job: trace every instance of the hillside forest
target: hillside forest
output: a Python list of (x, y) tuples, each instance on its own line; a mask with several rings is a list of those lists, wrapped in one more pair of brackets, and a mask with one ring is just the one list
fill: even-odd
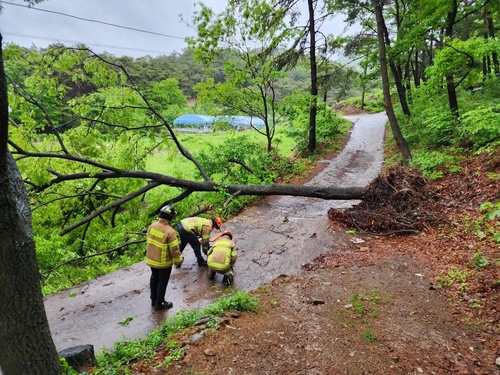
[[(135, 58), (95, 53), (84, 45), (73, 46), (53, 45), (47, 48), (24, 48), (12, 44), (2, 45), (2, 138), (20, 173), (32, 217), (31, 224), (38, 272), (29, 274), (44, 296), (140, 261), (144, 256), (144, 231), (165, 203), (175, 204), (179, 217), (217, 214), (227, 219), (260, 195), (312, 195), (308, 190), (291, 191), (289, 181), (308, 172), (321, 155), (337, 151), (351, 126), (342, 116), (352, 111), (387, 112), (389, 120), (388, 140), (397, 150), (386, 163), (417, 168), (426, 178), (437, 179), (457, 171), (461, 159), (470, 154), (498, 153), (500, 138), (500, 84), (499, 41), (496, 32), (500, 19), (500, 2), (489, 0), (468, 2), (443, 0), (379, 1), (308, 0), (308, 24), (298, 25), (298, 0), (229, 1), (226, 10), (217, 14), (201, 3), (191, 22), (199, 34), (187, 40), (187, 49), (170, 55)], [(257, 116), (266, 126), (239, 133), (221, 120), (209, 134), (183, 132), (172, 125), (175, 118), (186, 113)], [(341, 13), (347, 22), (360, 24), (360, 32), (351, 36), (325, 35), (321, 27)], [(487, 235), (500, 242), (498, 223), (500, 202), (482, 202), (482, 207), (493, 221)], [(18, 359), (7, 354), (0, 359), (6, 375)], [(3, 173), (16, 173), (9, 155), (1, 161)], [(61, 371), (58, 363), (40, 361), (32, 366), (51, 366), (53, 375)], [(345, 198), (336, 190), (322, 192), (327, 199)], [(9, 233), (15, 220), (2, 224), (2, 233)], [(11, 276), (7, 263), (2, 262), (0, 275)], [(359, 197), (357, 190), (350, 197)]]

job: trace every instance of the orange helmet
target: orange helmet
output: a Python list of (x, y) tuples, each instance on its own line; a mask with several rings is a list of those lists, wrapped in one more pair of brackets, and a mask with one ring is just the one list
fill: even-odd
[(233, 235), (232, 237), (232, 232), (230, 230), (226, 230), (222, 232), (220, 232), (218, 233), (211, 238), (210, 237), (210, 242), (213, 242), (217, 240), (221, 237), (225, 235), (229, 236), (232, 241)]
[(212, 222), (214, 226), (216, 229), (220, 229), (220, 228), (222, 224), (222, 218), (219, 217), (219, 216), (215, 216), (212, 218)]

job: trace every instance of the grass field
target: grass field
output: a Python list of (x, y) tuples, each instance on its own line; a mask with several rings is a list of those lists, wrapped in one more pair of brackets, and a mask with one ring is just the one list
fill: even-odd
[[(244, 135), (248, 135), (262, 146), (263, 153), (266, 149), (266, 137), (253, 130), (249, 131), (241, 132), (228, 131), (226, 132), (204, 133), (177, 134), (178, 139), (182, 144), (190, 153), (195, 154), (200, 151), (205, 151), (209, 149), (209, 145), (215, 146), (226, 143), (237, 142), (238, 137)], [(196, 168), (193, 163), (182, 156), (177, 149), (171, 140), (167, 145), (167, 149), (157, 153), (148, 159), (146, 169), (149, 171), (186, 178), (192, 178)], [(291, 156), (293, 152), (294, 141), (288, 137), (282, 132), (277, 131), (273, 143), (281, 155), (287, 156)]]

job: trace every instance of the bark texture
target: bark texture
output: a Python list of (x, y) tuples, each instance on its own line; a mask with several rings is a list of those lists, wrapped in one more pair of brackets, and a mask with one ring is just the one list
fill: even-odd
[(382, 85), (384, 96), (384, 102), (391, 129), (396, 142), (401, 153), (404, 161), (407, 164), (411, 158), (411, 153), (406, 140), (403, 136), (395, 115), (390, 96), (389, 79), (387, 68), (387, 62), (384, 35), (384, 31), (386, 28), (385, 21), (383, 17), (382, 6), (380, 0), (374, 0), (372, 1), (376, 18), (379, 49), (379, 55), (382, 81)]
[(44, 374), (51, 375), (62, 374), (62, 368), (59, 362), (57, 351), (52, 339), (43, 303), (31, 224), (31, 212), (25, 186), (14, 159), (7, 148), (8, 124), (8, 107), (6, 83), (1, 47), (0, 48), (0, 302), (0, 368), (4, 375)]

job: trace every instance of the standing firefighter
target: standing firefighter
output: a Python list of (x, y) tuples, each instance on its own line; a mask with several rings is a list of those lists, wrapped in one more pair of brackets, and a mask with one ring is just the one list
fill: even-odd
[(151, 267), (150, 290), (151, 305), (157, 310), (169, 309), (173, 307), (173, 303), (165, 301), (165, 295), (172, 269), (174, 263), (177, 269), (183, 264), (183, 257), (178, 245), (179, 243), (176, 233), (171, 226), (171, 221), (176, 215), (175, 209), (170, 204), (161, 208), (158, 220), (150, 225), (147, 232), (147, 245), (146, 264)]
[(237, 259), (237, 250), (235, 242), (232, 241), (233, 236), (231, 231), (226, 230), (216, 239), (212, 247), (208, 251), (207, 261), (209, 269), (208, 274), (208, 278), (212, 280), (215, 278), (215, 274), (219, 273), (224, 275), (223, 280), (223, 285), (226, 286), (233, 284), (234, 278), (234, 272), (233, 267)]
[[(197, 260), (198, 266), (206, 266), (207, 264), (201, 253), (201, 248), (203, 248), (203, 252), (206, 254), (209, 248), (209, 243), (211, 231), (215, 228), (219, 230), (222, 224), (222, 218), (215, 216), (211, 219), (207, 219), (199, 217), (191, 217), (181, 220), (178, 225), (178, 230), (180, 238), (180, 243), (179, 247), (182, 254), (188, 242), (193, 249)], [(200, 239), (201, 237), (201, 245), (200, 243)]]

